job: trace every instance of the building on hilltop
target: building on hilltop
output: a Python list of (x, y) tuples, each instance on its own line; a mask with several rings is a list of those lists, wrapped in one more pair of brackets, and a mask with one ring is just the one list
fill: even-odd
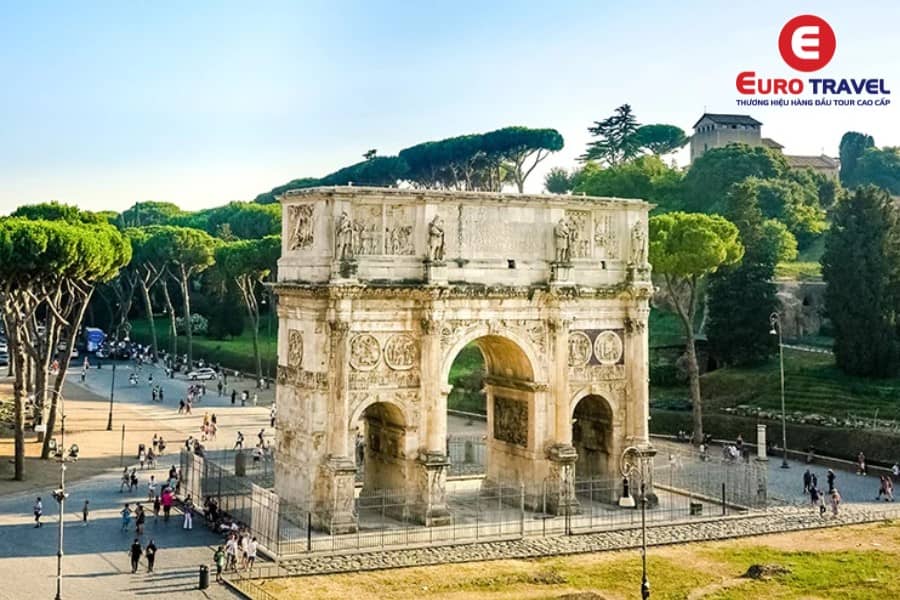
[[(783, 153), (784, 146), (773, 139), (761, 136), (762, 123), (747, 115), (704, 113), (693, 127), (694, 132), (691, 138), (691, 163), (710, 149), (723, 147), (733, 143), (745, 143), (751, 146), (762, 146)], [(835, 178), (839, 176), (840, 164), (839, 160), (823, 154), (815, 156), (791, 155), (783, 154), (790, 168), (795, 169), (808, 168)]]
[(791, 169), (796, 169), (809, 168), (813, 170), (838, 179), (840, 168), (840, 160), (822, 154), (818, 156), (788, 155), (784, 155)]
[(709, 149), (723, 147), (731, 143), (745, 143), (752, 146), (762, 145), (761, 134), (762, 123), (746, 115), (718, 114), (704, 113), (693, 127), (694, 133), (691, 139), (691, 163)]

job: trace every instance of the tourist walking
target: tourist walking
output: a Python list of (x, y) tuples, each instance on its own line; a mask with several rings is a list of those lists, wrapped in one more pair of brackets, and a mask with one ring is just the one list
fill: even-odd
[(152, 439), (152, 447), (154, 450), (158, 450), (159, 437), (158, 434), (154, 433), (154, 435)]
[(867, 474), (867, 468), (866, 457), (862, 451), (858, 453), (857, 462), (857, 475), (861, 475), (866, 476)]
[(242, 433), (243, 432), (238, 431), (237, 434), (236, 441), (233, 450), (239, 449), (243, 449), (244, 437)]
[(148, 500), (151, 501), (156, 497), (157, 493), (157, 483), (155, 479), (155, 476), (151, 475), (148, 484)]
[(273, 404), (270, 409), (270, 427), (273, 428), (275, 427), (275, 420), (277, 412), (277, 409), (275, 404)]
[(135, 468), (132, 468), (130, 475), (130, 482), (129, 491), (134, 491), (138, 486), (138, 479)]
[(158, 520), (159, 515), (161, 507), (161, 499), (158, 494), (153, 500), (153, 509), (155, 520)]
[(826, 478), (828, 486), (828, 493), (830, 494), (835, 488), (835, 483), (836, 475), (832, 469), (828, 469)]
[(120, 489), (121, 494), (126, 486), (130, 488), (130, 477), (128, 467), (125, 467), (122, 474)]
[(147, 545), (144, 550), (147, 559), (148, 567), (148, 573), (152, 573), (154, 569), (155, 560), (157, 549), (153, 539), (151, 539)]
[(894, 482), (897, 482), (900, 478), (900, 464), (899, 464), (895, 462), (892, 467), (891, 470), (892, 477)]
[(34, 527), (39, 529), (42, 525), (40, 520), (43, 512), (43, 507), (41, 497), (36, 497), (36, 501), (33, 505), (33, 512), (35, 524)]
[(215, 581), (218, 583), (222, 583), (222, 572), (226, 562), (226, 554), (224, 551), (222, 546), (220, 545), (214, 553), (213, 557), (214, 563), (216, 567), (216, 572)]
[(83, 506), (82, 512), (83, 522), (84, 526), (87, 526), (89, 515), (89, 500), (85, 499)]
[(831, 493), (830, 500), (830, 504), (832, 509), (832, 513), (833, 517), (837, 517), (839, 513), (839, 506), (841, 502), (841, 497), (837, 489), (833, 489)]
[(135, 511), (136, 519), (136, 532), (139, 536), (143, 534), (146, 517), (142, 504), (138, 503)]
[(809, 487), (808, 491), (810, 498), (811, 505), (814, 509), (818, 505), (820, 501), (821, 493), (816, 487)]
[(889, 476), (883, 474), (880, 478), (880, 484), (878, 493), (875, 499), (879, 500), (884, 496), (885, 501), (893, 501), (893, 485)]
[(183, 504), (184, 518), (183, 525), (183, 529), (190, 530), (192, 529), (192, 521), (193, 503), (191, 495), (188, 495), (185, 500)]
[(162, 403), (164, 402), (164, 392), (163, 388), (159, 387), (159, 402)]
[(258, 547), (258, 542), (254, 536), (249, 542), (247, 548), (247, 565), (248, 569), (252, 569), (256, 558)]
[(264, 428), (261, 428), (258, 434), (257, 435), (259, 442), (259, 444), (261, 447), (264, 441)]
[(132, 512), (128, 503), (125, 503), (124, 507), (120, 513), (122, 520), (121, 531), (126, 531), (130, 525)]
[(231, 404), (234, 405), (235, 405), (236, 401), (236, 390), (234, 389), (232, 389), (231, 394)]
[(139, 464), (141, 470), (144, 470), (146, 458), (146, 452), (142, 443), (138, 455)]
[(236, 570), (237, 544), (237, 540), (235, 534), (231, 533), (226, 541), (225, 547), (226, 561), (226, 567), (231, 570)]
[(173, 503), (173, 498), (171, 489), (167, 487), (167, 488), (163, 490), (161, 497), (161, 501), (163, 509), (164, 515), (164, 521), (168, 522), (172, 505)]
[(136, 573), (138, 568), (140, 558), (143, 552), (141, 545), (138, 538), (135, 538), (130, 548), (129, 555), (130, 553), (132, 573)]
[(803, 475), (803, 490), (804, 494), (808, 494), (810, 492), (810, 488), (812, 480), (812, 475), (809, 469), (806, 469)]

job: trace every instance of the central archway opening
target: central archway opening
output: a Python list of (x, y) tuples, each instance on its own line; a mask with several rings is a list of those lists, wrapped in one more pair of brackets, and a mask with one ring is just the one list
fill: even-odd
[(447, 454), (450, 460), (449, 476), (454, 477), (484, 474), (488, 482), (497, 483), (531, 480), (531, 474), (526, 472), (531, 462), (533, 453), (534, 371), (530, 360), (523, 349), (515, 341), (500, 335), (484, 335), (473, 340), (461, 349), (453, 359), (449, 372), (450, 390), (447, 399)]

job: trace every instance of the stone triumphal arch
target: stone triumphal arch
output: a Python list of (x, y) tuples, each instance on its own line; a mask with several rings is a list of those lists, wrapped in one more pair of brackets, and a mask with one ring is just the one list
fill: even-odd
[(283, 251), (278, 270), (279, 343), (276, 490), (283, 500), (312, 508), (316, 525), (338, 532), (354, 530), (355, 437), (362, 419), (366, 450), (363, 491), (397, 490), (416, 498), (416, 518), (428, 526), (446, 523), (449, 517), (445, 490), (448, 380), (453, 360), (466, 345), (476, 343), (485, 358), (488, 423), (486, 484), (516, 482), (548, 484), (551, 511), (573, 501), (571, 466), (578, 477), (615, 476), (623, 448), (648, 445), (648, 301), (652, 288), (647, 260), (647, 217), (651, 206), (643, 201), (588, 197), (337, 187), (291, 191), (283, 195)]

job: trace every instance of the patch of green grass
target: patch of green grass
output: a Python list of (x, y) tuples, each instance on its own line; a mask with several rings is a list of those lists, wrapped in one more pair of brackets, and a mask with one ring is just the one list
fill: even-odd
[(776, 575), (766, 580), (752, 580), (741, 585), (704, 597), (720, 600), (748, 600), (762, 598), (795, 599), (808, 598), (839, 598), (849, 600), (896, 597), (896, 575), (900, 566), (900, 555), (875, 551), (809, 552), (788, 552), (766, 547), (750, 547), (752, 548), (720, 550), (709, 553), (714, 557), (734, 567), (736, 571), (743, 572), (752, 565), (778, 565), (786, 568), (791, 572)]
[[(219, 363), (224, 367), (252, 373), (256, 371), (251, 333), (249, 323), (239, 337), (223, 340), (216, 340), (197, 335), (193, 336), (193, 354), (195, 359), (202, 358), (212, 363)], [(270, 373), (274, 376), (277, 357), (277, 321), (273, 320), (271, 330), (264, 319), (259, 334), (259, 340), (264, 375)], [(146, 319), (131, 320), (132, 327), (131, 339), (148, 345), (151, 341), (149, 323)], [(156, 319), (155, 324), (159, 348), (167, 350), (171, 349), (169, 323), (167, 319)], [(178, 339), (178, 354), (185, 354), (187, 347), (186, 336), (180, 335)]]
[[(796, 411), (842, 417), (850, 413), (860, 416), (872, 416), (877, 408), (880, 419), (900, 418), (900, 378), (870, 379), (847, 375), (835, 367), (833, 355), (784, 349), (785, 378), (785, 401), (788, 412)], [(746, 404), (776, 411), (780, 406), (780, 376), (777, 356), (759, 367), (721, 369), (702, 375), (701, 384), (705, 407), (714, 410)]]
[(814, 280), (821, 279), (821, 264), (817, 261), (794, 261), (780, 263), (776, 266), (775, 275), (776, 279), (797, 280)]

